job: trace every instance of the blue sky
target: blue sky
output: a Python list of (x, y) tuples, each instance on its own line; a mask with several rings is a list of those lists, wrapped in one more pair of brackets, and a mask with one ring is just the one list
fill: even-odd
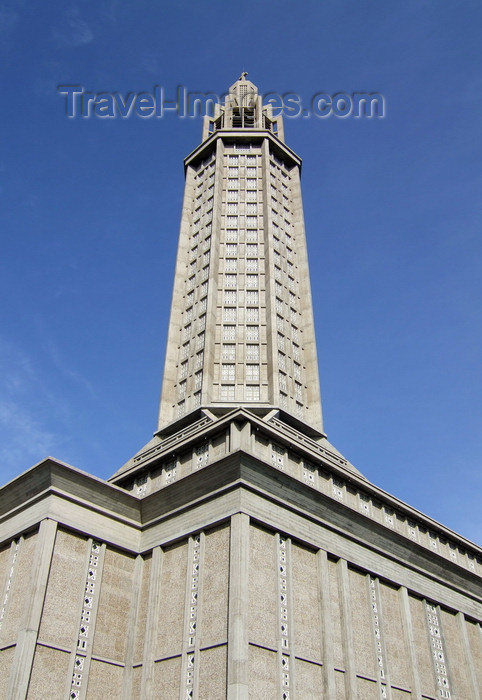
[(262, 92), (297, 92), (307, 103), (316, 92), (379, 92), (387, 99), (385, 119), (285, 119), (286, 142), (303, 158), (303, 190), (326, 430), (332, 443), (373, 482), (472, 540), (482, 541), (482, 435), (481, 222), (482, 7), (477, 0), (352, 0), (209, 2), (37, 2), (0, 1), (0, 69), (2, 92), (0, 155), (1, 256), (0, 265), (0, 470), (3, 483), (49, 454), (101, 477), (108, 477), (148, 440), (155, 429), (183, 189), (182, 159), (200, 142), (201, 121), (168, 114), (162, 119), (68, 119), (57, 85), (77, 84), (93, 92), (151, 91), (158, 84), (174, 97), (177, 84), (193, 91), (223, 92), (245, 69)]

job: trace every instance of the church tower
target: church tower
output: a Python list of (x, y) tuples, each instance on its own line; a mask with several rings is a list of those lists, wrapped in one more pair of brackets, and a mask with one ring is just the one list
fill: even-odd
[(95, 700), (102, 697), (135, 700), (482, 700), (482, 552), (480, 548), (371, 483), (328, 442), (323, 426), (300, 184), (300, 159), (284, 142), (283, 126), (243, 72), (212, 117), (205, 117), (201, 144), (185, 159), (185, 185), (158, 426), (152, 439), (106, 482), (49, 457), (0, 490), (0, 700)]
[(213, 120), (206, 116), (202, 144), (185, 159), (186, 181), (158, 430), (199, 407), (209, 408), (219, 416), (234, 406), (242, 405), (264, 415), (272, 408), (281, 409), (322, 431), (320, 394), (300, 188), (300, 159), (283, 143), (282, 118), (272, 118), (270, 107), (263, 107), (257, 88), (243, 76), (230, 88), (224, 107), (219, 107)]
[(282, 117), (273, 117), (270, 104), (263, 106), (257, 87), (243, 75), (231, 87), (223, 105), (216, 105), (214, 117), (204, 116), (203, 141), (185, 160), (185, 188), (157, 433), (152, 441), (113, 477), (112, 482), (127, 486), (134, 476), (149, 490), (145, 477), (144, 457), (151, 455), (153, 446), (161, 449), (166, 437), (206, 417), (213, 423), (240, 406), (254, 416), (275, 418), (284, 425), (298, 428), (312, 440), (329, 447), (323, 431), (318, 369), (300, 183), (301, 160), (284, 142)]

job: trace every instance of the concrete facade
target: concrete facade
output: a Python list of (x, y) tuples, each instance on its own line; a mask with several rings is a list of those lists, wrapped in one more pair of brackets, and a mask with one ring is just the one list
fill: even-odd
[(479, 698), (482, 679), (481, 550), (343, 468), (318, 459), (312, 472), (303, 472), (308, 450), (292, 441), (284, 463), (276, 466), (253, 452), (254, 439), (280, 445), (281, 433), (241, 409), (225, 421), (236, 437), (222, 455), (209, 454), (208, 462), (198, 469), (195, 459), (182, 479), (141, 498), (53, 460), (45, 461), (2, 489), (4, 547), (0, 552), (3, 589), (0, 638), (2, 674), (1, 698), (97, 698), (106, 693), (115, 698), (231, 698)]
[(470, 542), (373, 485), (330, 444), (323, 432), (299, 180), (300, 159), (284, 144), (282, 126), (261, 103), (254, 85), (243, 77), (233, 85), (224, 107), (204, 123), (203, 142), (186, 160), (186, 184), (158, 429), (153, 439), (106, 483), (50, 457), (5, 486), (0, 492), (0, 700), (30, 700), (118, 698), (122, 700), (333, 700), (424, 699), (480, 700), (482, 693), (482, 550)]

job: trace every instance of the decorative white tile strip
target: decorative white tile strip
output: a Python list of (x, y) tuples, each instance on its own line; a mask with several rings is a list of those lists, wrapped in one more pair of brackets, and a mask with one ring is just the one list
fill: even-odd
[(439, 697), (448, 700), (452, 698), (450, 688), (445, 652), (442, 638), (438, 611), (437, 607), (426, 601), (426, 611), (435, 675), (436, 675)]
[[(281, 639), (281, 647), (284, 652), (289, 651), (289, 602), (288, 579), (288, 543), (287, 538), (279, 535), (278, 554), (279, 592), (280, 597), (279, 620)], [(281, 700), (290, 700), (290, 658), (287, 653), (282, 653), (281, 660)]]
[(343, 501), (343, 489), (344, 485), (343, 481), (339, 480), (340, 479), (333, 478), (332, 482), (333, 496), (338, 500)]
[(285, 452), (284, 448), (279, 445), (272, 443), (271, 448), (271, 463), (279, 469), (283, 470), (284, 464), (284, 458)]
[(370, 498), (366, 494), (360, 493), (359, 496), (359, 505), (360, 511), (366, 515), (370, 516), (371, 515), (370, 508)]
[(195, 462), (194, 466), (196, 470), (207, 465), (209, 460), (209, 445), (210, 444), (206, 443), (199, 446), (195, 449)]
[(88, 569), (85, 584), (83, 603), (77, 641), (77, 649), (78, 653), (75, 657), (69, 700), (79, 700), (80, 696), (80, 689), (82, 685), (85, 658), (91, 622), (91, 618), (94, 601), (96, 593), (97, 574), (101, 552), (101, 543), (96, 541), (92, 541)]
[(138, 477), (135, 482), (136, 490), (136, 496), (141, 497), (147, 495), (148, 489), (148, 476), (149, 475), (145, 474)]
[(188, 645), (186, 676), (185, 683), (185, 696), (186, 700), (192, 700), (194, 692), (195, 653), (196, 631), (198, 612), (199, 579), (200, 569), (200, 558), (201, 536), (196, 534), (192, 539), (193, 546), (192, 546), (190, 586), (190, 612), (188, 622), (188, 638), (187, 647)]
[(177, 477), (177, 460), (173, 459), (164, 466), (165, 485), (167, 485), (175, 481)]
[(395, 524), (395, 519), (394, 521), (395, 515), (394, 510), (386, 507), (385, 508), (385, 525), (391, 528), (394, 528)]
[(316, 467), (311, 463), (305, 460), (304, 459), (302, 465), (302, 470), (303, 480), (310, 485), (313, 486), (315, 485), (315, 481)]
[(79, 690), (82, 685), (83, 674), (85, 657), (80, 656), (76, 655), (74, 665), (74, 670), (73, 674), (72, 679), (71, 689), (69, 697), (72, 700), (77, 700), (80, 696), (80, 690)]
[(370, 576), (370, 589), (372, 612), (376, 652), (378, 669), (380, 684), (380, 698), (387, 698), (387, 693), (385, 671), (385, 664), (381, 633), (379, 613), (379, 606), (377, 586), (377, 582), (375, 578)]
[(0, 630), (1, 630), (3, 622), (5, 616), (8, 603), (12, 581), (14, 575), (16, 562), (17, 560), (20, 540), (16, 540), (12, 545), (13, 549), (13, 553), (8, 579), (6, 583), (0, 614)]

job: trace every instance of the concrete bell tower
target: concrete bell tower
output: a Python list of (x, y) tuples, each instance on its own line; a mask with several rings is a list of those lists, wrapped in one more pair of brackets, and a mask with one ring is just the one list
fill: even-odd
[(205, 117), (202, 142), (185, 160), (186, 178), (158, 429), (162, 432), (171, 423), (200, 409), (208, 409), (218, 416), (236, 406), (244, 406), (260, 415), (276, 409), (309, 426), (311, 430), (323, 432), (317, 361), (300, 184), (300, 158), (283, 143), (282, 118), (272, 118), (270, 106), (263, 107), (257, 88), (243, 75), (230, 88), (224, 104), (219, 106), (213, 119)]

